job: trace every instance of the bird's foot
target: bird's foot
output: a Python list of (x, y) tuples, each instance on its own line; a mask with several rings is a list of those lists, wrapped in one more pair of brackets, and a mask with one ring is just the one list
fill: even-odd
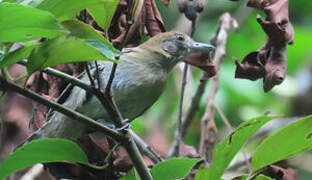
[(118, 128), (116, 128), (115, 124), (114, 124), (110, 122), (108, 122), (102, 119), (98, 119), (97, 122), (98, 122), (105, 126), (120, 132), (122, 132), (131, 128), (131, 126), (128, 119), (124, 120), (123, 123), (124, 125)]
[(122, 132), (130, 129), (131, 128), (131, 124), (129, 123), (125, 123), (124, 125), (119, 128), (116, 128), (117, 131)]
[(105, 121), (104, 119), (99, 119), (96, 121), (107, 127), (112, 129), (116, 129), (116, 127), (113, 123)]

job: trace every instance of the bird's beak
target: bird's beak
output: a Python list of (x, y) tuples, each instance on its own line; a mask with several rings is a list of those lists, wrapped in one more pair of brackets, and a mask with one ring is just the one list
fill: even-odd
[(212, 45), (204, 43), (197, 42), (192, 40), (189, 44), (189, 53), (208, 53), (215, 50), (215, 47)]
[(196, 42), (192, 40), (191, 44), (190, 42), (189, 45), (189, 54), (193, 54), (189, 56), (187, 56), (184, 60), (185, 62), (197, 67), (203, 70), (207, 73), (208, 77), (212, 77), (213, 76), (216, 74), (216, 70), (215, 67), (211, 61), (210, 56), (211, 58), (210, 53), (214, 51), (215, 49), (215, 47), (214, 46), (209, 44)]

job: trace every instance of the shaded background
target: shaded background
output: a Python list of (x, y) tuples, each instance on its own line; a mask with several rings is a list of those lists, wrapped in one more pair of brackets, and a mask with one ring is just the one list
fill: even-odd
[[(297, 0), (295, 1), (289, 1), (289, 13), (290, 19), (295, 29), (295, 44), (288, 46), (288, 70), (286, 80), (280, 85), (275, 87), (268, 93), (264, 93), (262, 86), (262, 80), (254, 81), (234, 79), (235, 66), (232, 56), (236, 57), (241, 61), (246, 54), (259, 48), (264, 43), (265, 35), (256, 21), (256, 15), (262, 12), (245, 7), (246, 1), (235, 2), (224, 0), (209, 0), (197, 23), (197, 28), (195, 34), (194, 39), (198, 41), (209, 42), (211, 36), (216, 31), (218, 19), (225, 11), (229, 11), (240, 22), (240, 27), (238, 31), (231, 34), (227, 45), (227, 53), (224, 61), (221, 66), (220, 79), (220, 86), (216, 98), (216, 102), (234, 127), (246, 120), (267, 113), (287, 117), (264, 127), (259, 135), (251, 141), (246, 148), (246, 152), (252, 152), (261, 139), (298, 117), (308, 115), (312, 113), (312, 67), (311, 61), (312, 57), (312, 1)], [(153, 107), (145, 114), (132, 123), (132, 128), (142, 136), (159, 152), (165, 156), (167, 152), (177, 127), (179, 99), (181, 80), (181, 66), (177, 66), (171, 75), (165, 92)], [(185, 29), (187, 21), (181, 17), (177, 9), (177, 0), (172, 0), (169, 7), (164, 6), (160, 1), (156, 1), (166, 27), (167, 31), (172, 30), (189, 31)], [(308, 152), (291, 159), (282, 163), (282, 166), (291, 167), (300, 170), (300, 179), (311, 179), (312, 175), (312, 153)], [(199, 147), (200, 137), (200, 121), (205, 109), (205, 105), (208, 89), (206, 87), (206, 92), (201, 100), (200, 108), (185, 138), (185, 143)], [(187, 90), (185, 96), (184, 111), (185, 113), (199, 81), (200, 71), (199, 69), (192, 68), (188, 78)], [(215, 114), (216, 121), (219, 131), (220, 139), (231, 132), (227, 131), (218, 114)], [(182, 26), (178, 23), (182, 22)]]

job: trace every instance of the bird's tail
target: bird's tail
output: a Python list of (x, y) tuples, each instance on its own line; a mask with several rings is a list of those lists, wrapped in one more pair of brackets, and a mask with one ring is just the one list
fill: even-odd
[[(76, 121), (68, 117), (63, 114), (58, 112), (54, 112), (47, 122), (37, 131), (26, 140), (29, 141), (29, 142), (33, 140), (44, 138), (64, 138), (68, 139), (75, 140), (81, 136), (85, 132), (86, 128), (83, 124)], [(86, 96), (86, 91), (78, 87), (74, 87), (71, 93), (71, 94), (63, 105), (68, 108), (75, 110), (82, 105), (85, 100)]]

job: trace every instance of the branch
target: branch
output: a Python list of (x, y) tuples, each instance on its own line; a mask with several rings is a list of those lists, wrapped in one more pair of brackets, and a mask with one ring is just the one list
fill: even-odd
[[(187, 78), (188, 65), (185, 61), (183, 72), (182, 79), (181, 89), (180, 100), (179, 110), (178, 121), (178, 134), (177, 138), (178, 140), (178, 144), (177, 146), (179, 150), (179, 156), (180, 156), (182, 140), (183, 137), (182, 132), (182, 128), (183, 124), (182, 120), (183, 106), (184, 95), (185, 91), (185, 87), (187, 83), (186, 77)], [(196, 16), (195, 19), (192, 20), (190, 37), (192, 38), (195, 32), (196, 22)]]
[(90, 69), (87, 62), (82, 63), (84, 64), (87, 75), (89, 79), (90, 83), (92, 87), (95, 87), (95, 83), (94, 79), (91, 74)]
[(41, 174), (44, 170), (44, 168), (43, 164), (37, 164), (35, 165), (28, 170), (20, 179), (20, 180), (24, 180), (37, 179)]
[(219, 74), (220, 66), (223, 60), (225, 53), (226, 44), (228, 36), (228, 32), (232, 29), (237, 27), (237, 22), (231, 17), (229, 13), (226, 13), (221, 16), (219, 21), (220, 23), (218, 30), (214, 38), (215, 43), (216, 47), (215, 54), (213, 58), (213, 61), (215, 64), (217, 74), (211, 79), (207, 100), (205, 113), (201, 121), (201, 132), (200, 151), (200, 155), (205, 158), (205, 160), (209, 162), (212, 161), (212, 150), (215, 145), (217, 141), (217, 130), (216, 126), (214, 122), (214, 102), (215, 96), (218, 90)]
[[(63, 80), (81, 88), (85, 90), (90, 93), (93, 93), (94, 89), (88, 85), (88, 84), (81, 80), (62, 72), (52, 68), (47, 67), (49, 68), (46, 68), (42, 71), (48, 74), (59, 78)], [(129, 132), (132, 133), (133, 138), (138, 147), (140, 151), (148, 157), (155, 163), (162, 161), (162, 160), (156, 153), (152, 151), (148, 145), (138, 136), (132, 131)], [(27, 64), (25, 63), (27, 62), (23, 61), (18, 64), (25, 65)]]
[[(104, 88), (103, 90), (99, 83), (97, 89), (95, 89), (94, 93), (100, 101), (101, 103), (107, 111), (112, 120), (117, 128), (123, 128), (124, 124), (123, 118), (111, 95), (110, 90), (111, 92), (111, 87), (115, 74), (117, 66), (116, 62), (115, 64), (114, 62), (108, 82), (105, 88), (105, 92), (103, 92)], [(152, 177), (147, 167), (144, 162), (143, 158), (140, 153), (132, 137), (129, 129), (124, 129), (126, 130), (122, 131), (127, 138), (127, 140), (125, 141), (121, 141), (121, 143), (125, 148), (127, 151), (129, 156), (139, 175), (142, 180), (152, 180)], [(126, 42), (126, 38), (128, 34), (129, 28), (130, 27), (131, 15), (130, 15), (127, 10), (127, 14), (126, 16), (127, 20), (126, 25), (126, 33), (123, 40), (121, 48), (122, 47), (124, 47)], [(100, 81), (98, 65), (96, 64), (97, 77), (98, 81)]]
[(229, 132), (233, 132), (234, 130), (234, 129), (227, 118), (226, 117), (219, 106), (214, 102), (213, 101), (213, 105), (219, 115), (226, 126), (228, 128)]
[[(199, 107), (200, 100), (202, 96), (204, 93), (206, 86), (206, 82), (208, 81), (200, 81), (199, 83), (195, 94), (192, 98), (190, 105), (190, 107), (187, 112), (185, 117), (182, 121), (182, 124), (181, 137), (184, 138), (189, 127)], [(174, 140), (172, 144), (168, 153), (168, 157), (172, 157), (176, 155), (178, 153), (179, 143), (178, 144), (179, 136), (178, 131), (176, 131)], [(200, 79), (203, 79), (208, 74), (204, 73), (203, 72)]]
[(151, 147), (144, 142), (139, 136), (132, 131), (130, 131), (131, 134), (136, 144), (141, 152), (142, 153), (145, 155), (155, 163), (155, 164), (161, 162), (163, 159), (151, 149)]
[[(26, 89), (21, 88), (9, 82), (4, 79), (0, 78), (0, 89), (8, 89), (14, 91), (32, 99), (33, 100), (45, 105), (74, 119), (80, 120), (82, 123), (86, 123), (86, 125), (96, 128), (108, 135), (113, 137), (114, 139), (119, 140), (122, 144), (126, 148), (129, 155), (141, 178), (146, 177), (144, 178), (148, 180), (152, 178), (144, 162), (142, 157), (139, 153), (139, 151), (135, 145), (128, 131), (123, 131), (124, 134), (119, 133), (116, 131), (112, 130), (90, 118), (83, 115), (77, 112), (72, 110), (52, 101), (47, 100), (33, 92)], [(47, 68), (43, 70), (43, 71), (49, 74), (53, 75), (82, 88), (91, 93), (95, 94), (100, 100), (103, 105), (107, 110), (109, 114), (115, 121), (121, 124), (114, 124), (118, 127), (121, 127), (122, 122), (122, 118), (119, 111), (115, 108), (117, 108), (113, 101), (106, 96), (100, 91), (95, 88), (90, 87), (87, 83), (71, 76), (65, 73), (59, 71), (52, 68)], [(24, 61), (19, 64), (25, 65)], [(117, 135), (113, 134), (117, 132)], [(139, 157), (136, 156), (139, 155)]]
[(180, 149), (182, 142), (182, 118), (183, 104), (185, 88), (187, 82), (186, 80), (188, 68), (188, 64), (185, 62), (183, 71), (182, 80), (181, 88), (180, 99), (179, 109), (178, 122), (178, 134), (177, 138), (178, 146), (177, 144), (179, 151), (178, 151), (179, 153), (179, 157), (180, 155), (181, 149)]
[(18, 93), (35, 101), (39, 103), (49, 107), (73, 119), (85, 124), (87, 126), (89, 126), (110, 136), (117, 140), (122, 141), (125, 139), (125, 136), (122, 134), (105, 126), (90, 118), (69, 108), (63, 106), (53, 101), (48, 100), (30, 90), (22, 88), (18, 86), (17, 85), (7, 81), (1, 77), (0, 78), (0, 89), (4, 91), (9, 90)]

